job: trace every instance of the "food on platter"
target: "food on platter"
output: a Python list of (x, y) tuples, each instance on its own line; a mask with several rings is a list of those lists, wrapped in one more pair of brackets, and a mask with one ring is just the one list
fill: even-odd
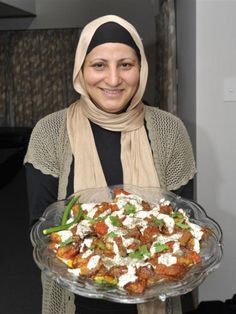
[(171, 202), (164, 199), (157, 202), (150, 202), (136, 194), (128, 192), (122, 188), (113, 188), (113, 201), (80, 203), (79, 195), (74, 197), (65, 208), (60, 225), (47, 228), (43, 230), (43, 234), (50, 237), (49, 250), (53, 251), (57, 259), (66, 265), (68, 272), (74, 276), (88, 279), (96, 285), (108, 288), (116, 288), (126, 292), (130, 295), (139, 295), (144, 293), (146, 289), (162, 282), (177, 281), (182, 279), (194, 265), (201, 264), (201, 249), (209, 234), (209, 229), (202, 224), (192, 222), (184, 208), (173, 208)]

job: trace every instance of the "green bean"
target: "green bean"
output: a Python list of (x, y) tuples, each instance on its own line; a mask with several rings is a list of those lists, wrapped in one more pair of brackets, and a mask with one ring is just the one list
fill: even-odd
[(61, 225), (65, 225), (67, 221), (71, 210), (73, 206), (77, 201), (79, 199), (80, 195), (76, 196), (74, 196), (67, 205), (64, 211), (63, 216), (61, 221)]
[(83, 211), (81, 207), (80, 206), (79, 211), (77, 215), (73, 221), (67, 224), (51, 227), (47, 229), (45, 229), (43, 230), (43, 234), (46, 235), (50, 234), (54, 232), (63, 231), (61, 230), (66, 230), (72, 226), (80, 221), (83, 215)]

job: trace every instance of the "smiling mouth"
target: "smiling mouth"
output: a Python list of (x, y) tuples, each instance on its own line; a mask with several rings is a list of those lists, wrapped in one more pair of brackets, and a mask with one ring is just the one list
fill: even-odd
[(120, 89), (113, 89), (115, 90), (111, 89), (107, 89), (101, 88), (101, 89), (105, 95), (106, 94), (108, 96), (119, 96), (122, 92), (124, 90)]

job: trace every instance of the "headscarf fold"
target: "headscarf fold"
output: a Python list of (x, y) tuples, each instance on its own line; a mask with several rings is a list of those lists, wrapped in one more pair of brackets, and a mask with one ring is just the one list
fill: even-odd
[[(141, 100), (145, 90), (147, 80), (148, 68), (147, 62), (142, 42), (135, 28), (125, 20), (117, 16), (112, 15), (108, 15), (97, 19), (86, 25), (81, 34), (76, 52), (73, 79), (74, 88), (81, 96), (80, 100), (69, 106), (67, 113), (67, 129), (71, 146), (75, 161), (74, 178), (74, 192), (78, 191), (82, 189), (98, 187), (104, 187), (107, 185), (97, 151), (89, 120), (108, 130), (121, 132), (121, 159), (123, 174), (123, 183), (145, 187), (159, 187), (160, 185), (153, 161), (151, 148), (148, 139), (144, 125), (144, 106)], [(141, 65), (140, 70), (140, 80), (138, 88), (129, 105), (126, 111), (121, 113), (116, 114), (104, 112), (96, 106), (89, 97), (85, 87), (82, 70), (82, 66), (85, 59), (90, 42), (97, 28), (107, 22), (116, 22), (129, 32), (140, 52)]]

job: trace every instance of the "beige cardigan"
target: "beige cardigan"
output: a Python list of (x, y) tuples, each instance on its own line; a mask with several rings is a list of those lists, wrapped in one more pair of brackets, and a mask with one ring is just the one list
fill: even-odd
[[(161, 187), (168, 190), (175, 190), (184, 185), (193, 178), (196, 172), (195, 163), (191, 143), (187, 132), (182, 122), (175, 116), (169, 113), (153, 107), (145, 106), (145, 116), (146, 124), (153, 154), (154, 163), (159, 177)], [(44, 173), (59, 178), (58, 200), (66, 198), (66, 191), (72, 158), (71, 149), (66, 128), (66, 108), (47, 116), (39, 121), (33, 130), (28, 149), (24, 162), (33, 164), (34, 167)], [(42, 273), (43, 299), (42, 314), (75, 314), (74, 298), (73, 294)], [(163, 303), (158, 300), (144, 304), (138, 305), (138, 310), (139, 314), (170, 313), (177, 314), (181, 313), (181, 308), (179, 298), (172, 298)]]

